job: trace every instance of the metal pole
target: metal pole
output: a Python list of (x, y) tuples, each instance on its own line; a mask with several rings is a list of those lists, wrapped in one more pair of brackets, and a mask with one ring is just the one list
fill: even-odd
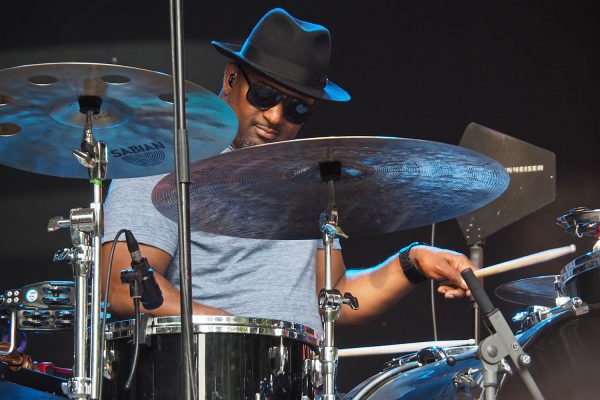
[[(436, 302), (435, 295), (436, 289), (435, 291), (436, 284), (434, 280), (430, 280), (430, 290), (431, 310), (432, 318), (433, 336), (435, 341), (439, 340), (438, 339), (437, 319), (436, 314)], [(435, 246), (435, 222), (431, 229), (431, 238), (430, 242), (431, 246)]]
[(94, 189), (94, 202), (91, 206), (95, 213), (96, 229), (93, 236), (93, 246), (94, 268), (92, 272), (92, 277), (91, 320), (91, 362), (90, 366), (91, 386), (91, 399), (99, 399), (101, 394), (102, 362), (102, 357), (103, 343), (99, 342), (102, 336), (101, 329), (100, 302), (101, 304), (101, 279), (102, 257), (102, 244), (103, 228), (102, 179), (93, 179), (92, 182)]
[[(479, 306), (475, 300), (471, 296), (471, 302), (473, 310), (474, 326), (474, 338), (476, 343), (479, 344), (481, 340), (481, 318)], [(469, 249), (470, 251), (470, 259), (474, 265), (478, 268), (483, 268), (483, 241), (479, 241), (471, 246)], [(480, 278), (480, 283), (483, 284), (483, 278)]]
[(73, 229), (71, 233), (74, 247), (80, 251), (79, 255), (73, 262), (74, 278), (75, 276), (76, 302), (75, 329), (74, 335), (75, 351), (73, 377), (71, 384), (73, 391), (67, 394), (72, 398), (83, 398), (88, 396), (86, 391), (88, 372), (87, 344), (88, 310), (88, 276), (91, 263), (87, 258), (87, 254), (90, 243), (88, 234)]
[(193, 369), (194, 361), (193, 346), (191, 264), (191, 256), (190, 249), (191, 245), (189, 221), (189, 186), (190, 182), (189, 169), (189, 154), (187, 138), (185, 99), (183, 19), (183, 6), (181, 0), (171, 0), (171, 47), (173, 78), (175, 154), (178, 201), (179, 257), (180, 270), (181, 318), (182, 345), (181, 349), (183, 386), (183, 399), (188, 400), (196, 399)]

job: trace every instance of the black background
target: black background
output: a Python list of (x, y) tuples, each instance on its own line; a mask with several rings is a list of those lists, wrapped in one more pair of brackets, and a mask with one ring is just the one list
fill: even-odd
[[(557, 153), (557, 196), (554, 202), (487, 238), (484, 259), (486, 266), (575, 241), (554, 225), (555, 218), (575, 206), (600, 207), (596, 171), (600, 97), (599, 12), (597, 2), (575, 1), (400, 1), (309, 1), (287, 2), (239, 1), (186, 1), (186, 78), (217, 92), (226, 60), (209, 47), (210, 39), (240, 43), (258, 20), (270, 8), (281, 6), (299, 18), (328, 26), (334, 40), (329, 78), (349, 91), (353, 98), (348, 104), (320, 104), (313, 119), (303, 128), (301, 137), (340, 135), (374, 135), (408, 137), (457, 144), (468, 122), (476, 122)], [(0, 4), (0, 68), (43, 62), (76, 61), (115, 63), (170, 73), (169, 26), (169, 5), (167, 1), (106, 1), (100, 2), (20, 0)], [(72, 278), (69, 266), (51, 263), (53, 251), (70, 245), (67, 232), (46, 233), (46, 221), (54, 215), (68, 215), (69, 209), (89, 204), (92, 190), (84, 180), (61, 179), (33, 174), (0, 166), (1, 275), (0, 289), (16, 288), (32, 282)], [(428, 285), (423, 285), (379, 318), (362, 327), (338, 332), (337, 341), (340, 348), (432, 340)], [(376, 264), (404, 245), (415, 240), (430, 241), (430, 227), (379, 236), (346, 240), (343, 250), (347, 267), (356, 268)], [(441, 339), (472, 338), (472, 316), (468, 300), (445, 301), (438, 297), (438, 325)], [(71, 332), (29, 336), (28, 351), (34, 359), (70, 366), (73, 358)], [(344, 392), (375, 373), (389, 356), (341, 360), (339, 386)], [(486, 279), (485, 286), (490, 292), (500, 284), (524, 277), (559, 273), (572, 256)], [(468, 253), (468, 248), (455, 220), (437, 224), (435, 244)], [(524, 308), (493, 298), (507, 316)], [(591, 250), (592, 239), (577, 240), (577, 256)]]

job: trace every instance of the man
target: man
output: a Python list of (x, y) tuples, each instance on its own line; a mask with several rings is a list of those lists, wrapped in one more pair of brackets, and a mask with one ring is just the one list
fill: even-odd
[[(283, 10), (275, 9), (266, 14), (256, 26), (243, 46), (212, 42), (216, 49), (233, 60), (225, 69), (220, 97), (232, 107), (238, 119), (238, 131), (231, 149), (294, 139), (311, 114), (316, 100), (333, 101), (347, 101), (351, 96), (327, 78), (326, 71), (329, 64), (330, 44), (329, 33), (324, 27), (296, 19)], [(234, 238), (192, 231), (193, 309), (194, 314), (252, 316), (301, 323), (321, 331), (317, 294), (325, 282), (323, 253), (318, 240), (266, 240)], [(350, 292), (360, 300), (360, 310), (343, 312), (338, 324), (359, 324), (382, 313), (410, 291), (414, 285), (429, 278), (451, 280), (458, 288), (442, 286), (438, 290), (448, 298), (464, 296), (466, 287), (460, 276), (460, 271), (474, 266), (461, 254), (422, 245), (412, 244), (377, 267), (351, 272), (346, 270), (339, 245), (332, 253), (333, 269), (332, 282), (342, 293)], [(177, 315), (180, 310), (179, 278), (177, 246), (177, 226), (154, 209), (150, 198), (152, 189), (162, 176), (113, 181), (106, 205), (106, 242), (121, 228), (131, 229), (141, 244), (141, 250), (154, 269), (165, 300), (161, 307), (150, 312), (155, 315)], [(113, 313), (131, 316), (133, 309), (128, 287), (119, 281), (119, 268), (131, 262), (124, 242), (116, 250), (109, 299)], [(108, 261), (110, 243), (104, 244), (104, 264)]]

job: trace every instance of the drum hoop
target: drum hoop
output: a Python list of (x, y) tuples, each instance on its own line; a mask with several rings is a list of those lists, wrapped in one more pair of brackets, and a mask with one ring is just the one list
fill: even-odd
[(571, 280), (575, 278), (579, 275), (584, 273), (590, 270), (600, 268), (600, 254), (595, 254), (595, 252), (583, 255), (568, 263), (562, 270), (560, 279), (561, 283), (561, 290), (565, 293), (566, 286)]
[[(316, 347), (320, 345), (319, 337), (315, 330), (304, 325), (278, 320), (249, 317), (227, 316), (207, 316), (193, 315), (193, 329), (195, 334), (210, 333), (228, 333), (262, 335), (278, 337), (285, 337), (301, 341)], [(164, 317), (151, 317), (147, 325), (146, 334), (151, 335), (169, 334), (181, 332), (180, 324), (181, 318), (177, 316), (168, 316)], [(106, 339), (111, 340), (126, 337), (131, 337), (133, 332), (134, 319), (107, 323)]]
[(537, 323), (531, 328), (517, 336), (518, 341), (523, 348), (526, 349), (527, 345), (538, 337), (548, 329), (556, 325), (558, 321), (572, 317), (574, 318), (583, 317), (595, 310), (600, 310), (600, 304), (590, 304), (587, 313), (578, 316), (572, 308), (566, 309), (555, 314)]

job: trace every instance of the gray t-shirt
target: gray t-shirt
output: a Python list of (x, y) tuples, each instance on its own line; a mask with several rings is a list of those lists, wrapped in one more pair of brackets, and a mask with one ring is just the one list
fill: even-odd
[[(236, 238), (195, 231), (191, 235), (192, 285), (193, 299), (202, 304), (223, 309), (235, 316), (257, 317), (280, 320), (303, 324), (321, 333), (322, 329), (316, 292), (316, 253), (320, 240), (269, 240)], [(164, 175), (139, 178), (112, 180), (105, 206), (105, 229), (104, 242), (112, 241), (118, 230), (125, 228), (132, 231), (138, 242), (156, 247), (170, 254), (172, 259), (165, 276), (171, 282), (179, 288), (178, 224), (166, 218), (155, 209), (151, 200), (152, 189)]]

